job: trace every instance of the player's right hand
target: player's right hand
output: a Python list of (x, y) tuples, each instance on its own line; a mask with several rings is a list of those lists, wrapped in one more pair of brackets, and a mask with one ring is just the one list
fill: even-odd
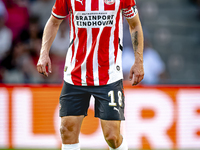
[[(51, 66), (51, 62), (49, 56), (50, 55), (40, 55), (37, 65), (37, 71), (47, 77), (48, 77), (48, 73), (51, 73), (52, 71)], [(46, 68), (47, 66), (47, 70)]]

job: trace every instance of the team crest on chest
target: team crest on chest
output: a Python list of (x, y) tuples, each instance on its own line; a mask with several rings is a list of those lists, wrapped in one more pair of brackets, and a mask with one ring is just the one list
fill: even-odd
[(115, 3), (115, 0), (104, 0), (104, 3), (108, 5), (111, 5)]

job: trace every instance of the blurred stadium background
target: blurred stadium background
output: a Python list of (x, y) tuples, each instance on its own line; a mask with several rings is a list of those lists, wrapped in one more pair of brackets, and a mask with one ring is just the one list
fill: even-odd
[[(126, 110), (125, 108), (126, 122), (122, 122), (122, 131), (128, 142), (130, 149), (150, 150), (157, 149), (177, 149), (200, 150), (200, 0), (137, 0), (137, 3), (143, 28), (144, 28), (145, 44), (144, 57), (145, 77), (143, 82), (139, 86), (131, 87), (127, 75), (131, 66), (134, 61), (134, 56), (131, 47), (130, 37), (127, 23), (124, 20), (124, 49), (123, 53), (124, 83), (126, 98)], [(38, 74), (35, 67), (38, 59), (43, 29), (46, 22), (50, 15), (54, 0), (0, 0), (0, 149), (53, 149), (59, 149), (60, 146), (58, 108), (58, 100), (62, 84), (62, 80), (65, 56), (67, 50), (65, 45), (69, 43), (69, 34), (68, 17), (62, 24), (50, 52), (53, 68), (53, 72), (48, 78), (44, 78), (42, 75)], [(84, 149), (107, 149), (98, 120), (93, 117), (93, 100), (91, 100), (91, 105), (88, 114), (83, 123), (80, 136), (81, 146)]]

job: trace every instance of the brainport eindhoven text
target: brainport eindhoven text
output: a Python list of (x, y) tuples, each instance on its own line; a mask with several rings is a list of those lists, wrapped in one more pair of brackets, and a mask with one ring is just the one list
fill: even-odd
[(112, 26), (114, 22), (113, 19), (114, 21), (114, 15), (89, 15), (81, 16), (83, 15), (78, 15), (76, 16), (75, 17), (76, 21), (76, 25), (80, 27), (84, 27), (93, 26), (93, 27), (98, 26)]

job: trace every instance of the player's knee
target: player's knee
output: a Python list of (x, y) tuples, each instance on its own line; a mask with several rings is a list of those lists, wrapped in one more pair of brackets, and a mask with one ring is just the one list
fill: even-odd
[(73, 132), (74, 131), (76, 126), (75, 123), (76, 122), (70, 121), (65, 121), (67, 120), (64, 121), (61, 123), (60, 132), (62, 134), (70, 132)]
[(66, 121), (63, 123), (61, 123), (60, 131), (61, 135), (68, 135), (74, 132), (76, 132), (77, 129), (76, 124), (75, 122), (71, 121)]
[(72, 125), (61, 125), (60, 129), (60, 133), (63, 134), (69, 133), (74, 131), (74, 126)]
[(105, 135), (105, 140), (109, 142), (110, 143), (117, 143), (118, 139), (119, 141), (119, 136), (118, 135), (113, 133), (108, 133), (110, 134)]
[(62, 125), (60, 127), (60, 134), (63, 135), (67, 133), (68, 131), (67, 127), (66, 127)]
[(75, 141), (75, 137), (72, 135), (74, 135), (73, 132), (72, 128), (71, 128), (67, 126), (62, 126), (61, 124), (60, 131), (60, 132), (62, 140), (70, 140), (71, 143), (71, 139), (74, 139)]
[(67, 126), (62, 126), (61, 124), (60, 131), (62, 142), (62, 143), (69, 144), (73, 144), (78, 143), (78, 134), (77, 136), (76, 132), (73, 127)]

